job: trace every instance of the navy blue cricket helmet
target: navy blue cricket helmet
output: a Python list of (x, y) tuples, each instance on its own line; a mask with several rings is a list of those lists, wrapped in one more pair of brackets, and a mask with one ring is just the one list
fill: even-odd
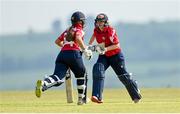
[(106, 26), (110, 25), (108, 23), (108, 18), (106, 14), (102, 13), (101, 13), (97, 15), (95, 21), (94, 25), (95, 23), (95, 27), (97, 22), (97, 21), (101, 21), (105, 22), (105, 26)]
[(85, 19), (86, 19), (84, 14), (82, 12), (78, 11), (76, 12), (74, 12), (71, 17), (71, 23), (74, 24), (79, 21), (82, 21), (83, 25), (85, 24)]

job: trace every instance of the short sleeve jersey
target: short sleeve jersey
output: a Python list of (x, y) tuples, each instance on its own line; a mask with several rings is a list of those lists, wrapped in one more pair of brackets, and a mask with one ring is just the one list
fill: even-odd
[[(113, 27), (108, 26), (106, 27), (105, 27), (103, 31), (99, 30), (99, 28), (95, 28), (94, 31), (94, 33), (93, 34), (96, 39), (97, 43), (99, 44), (104, 43), (105, 45), (105, 47), (112, 46), (110, 45), (118, 44), (119, 42), (118, 36), (117, 35), (115, 29), (111, 28)], [(105, 55), (108, 56), (112, 56), (119, 53), (121, 50), (121, 48), (119, 48), (117, 49), (111, 50), (106, 52)]]
[[(78, 37), (81, 37), (83, 41), (84, 39), (84, 32), (82, 28), (82, 25), (81, 24), (78, 24), (74, 25), (71, 29), (73, 33), (73, 42), (75, 42), (71, 45), (72, 44), (67, 44), (63, 46), (61, 50), (63, 51), (64, 50), (80, 50), (80, 48), (76, 41), (77, 36)], [(66, 41), (66, 36), (69, 29), (69, 28), (63, 32), (58, 38), (60, 41)]]

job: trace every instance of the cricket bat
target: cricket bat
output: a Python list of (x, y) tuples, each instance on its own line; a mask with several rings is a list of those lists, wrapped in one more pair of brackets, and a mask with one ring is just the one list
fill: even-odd
[(72, 81), (71, 72), (69, 68), (68, 71), (66, 73), (65, 81), (66, 89), (67, 103), (73, 103), (73, 88)]

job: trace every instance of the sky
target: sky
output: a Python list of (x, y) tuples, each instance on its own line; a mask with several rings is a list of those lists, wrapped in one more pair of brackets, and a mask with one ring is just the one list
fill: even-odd
[(142, 23), (152, 21), (152, 20), (157, 21), (180, 20), (180, 0), (0, 0), (0, 35), (5, 34), (26, 33), (30, 29), (39, 32), (47, 31), (51, 29), (52, 22), (55, 20), (61, 20), (65, 29), (68, 25), (68, 21), (70, 21), (70, 17), (74, 11), (81, 11), (87, 16), (91, 15), (95, 18), (97, 14), (102, 12), (108, 15), (111, 24), (118, 22)]

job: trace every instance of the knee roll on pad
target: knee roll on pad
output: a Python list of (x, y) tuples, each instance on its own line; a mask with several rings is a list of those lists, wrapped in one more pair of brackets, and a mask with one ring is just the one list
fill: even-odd
[(77, 85), (87, 84), (86, 83), (88, 79), (87, 78), (87, 72), (86, 72), (82, 75), (84, 76), (76, 76), (77, 78), (76, 77), (77, 81)]
[(85, 77), (81, 77), (83, 78), (77, 78), (77, 85), (83, 85), (85, 81)]
[(101, 63), (96, 63), (93, 68), (93, 78), (96, 79), (104, 79), (105, 75), (105, 69), (103, 64)]
[(86, 86), (84, 85), (79, 85), (78, 84), (77, 89), (84, 90), (85, 90)]

